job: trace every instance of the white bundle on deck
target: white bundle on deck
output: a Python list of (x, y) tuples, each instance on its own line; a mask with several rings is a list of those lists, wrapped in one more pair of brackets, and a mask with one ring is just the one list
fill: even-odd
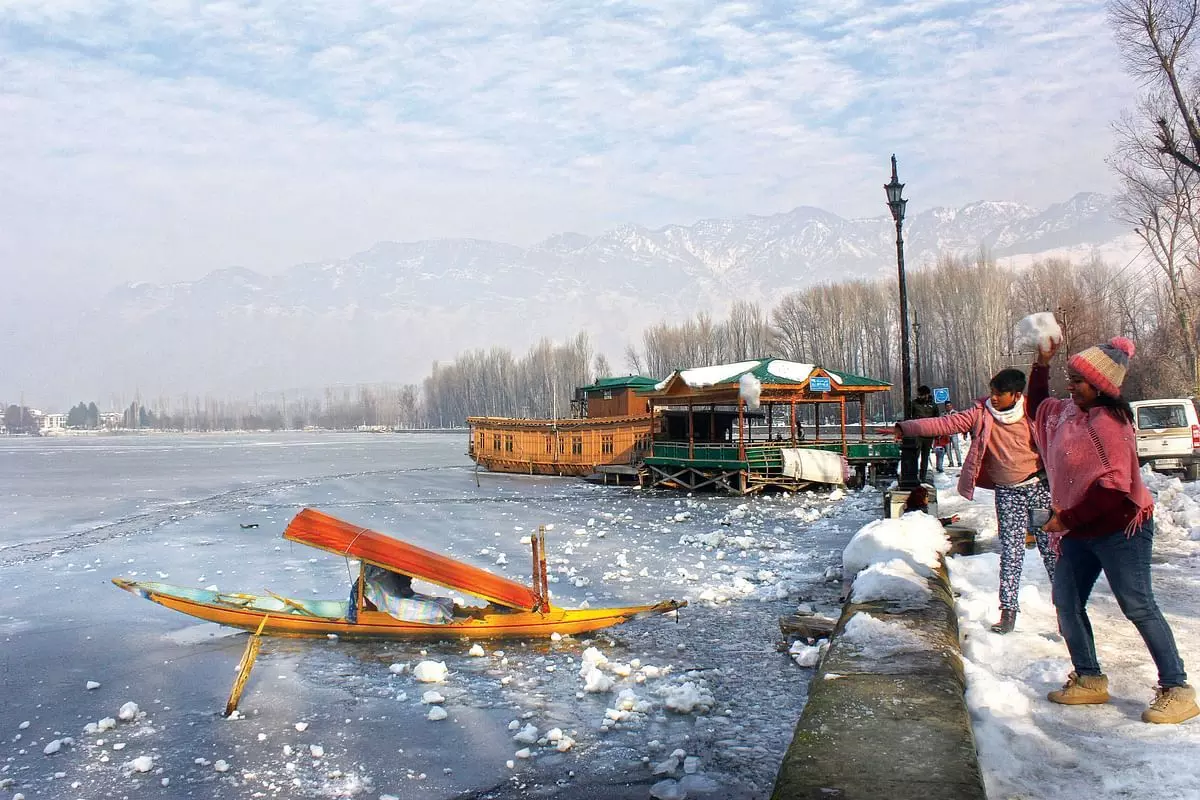
[(1048, 350), (1052, 344), (1058, 344), (1062, 342), (1063, 336), (1062, 330), (1052, 312), (1038, 312), (1025, 317), (1016, 325), (1016, 347), (1021, 350)]

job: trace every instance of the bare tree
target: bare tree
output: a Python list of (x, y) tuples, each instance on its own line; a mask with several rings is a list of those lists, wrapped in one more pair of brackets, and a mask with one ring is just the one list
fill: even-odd
[(1126, 119), (1120, 127), (1121, 143), (1112, 163), (1123, 183), (1122, 205), (1127, 219), (1132, 222), (1163, 277), (1182, 369), (1191, 390), (1200, 395), (1200, 255), (1200, 133), (1197, 37), (1200, 33), (1200, 0), (1113, 0), (1109, 13), (1128, 68), (1146, 89), (1136, 114)]

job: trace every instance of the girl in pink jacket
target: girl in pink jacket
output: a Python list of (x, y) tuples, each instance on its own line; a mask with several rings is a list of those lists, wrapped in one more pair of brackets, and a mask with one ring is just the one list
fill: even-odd
[(1048, 509), (1050, 505), (1049, 489), (1042, 469), (1042, 462), (1034, 443), (1031, 414), (1026, 414), (1025, 375), (1019, 369), (1004, 369), (990, 380), (990, 396), (977, 399), (969, 408), (941, 417), (900, 422), (897, 426), (905, 436), (937, 437), (971, 432), (971, 443), (958, 480), (958, 494), (972, 500), (976, 486), (994, 490), (1001, 553), (999, 595), (1000, 619), (991, 629), (1004, 635), (1013, 630), (1019, 609), (1018, 594), (1025, 552), (1025, 534), (1032, 529), (1048, 575), (1053, 579), (1056, 559), (1045, 533), (1030, 524), (1030, 512), (1035, 509)]

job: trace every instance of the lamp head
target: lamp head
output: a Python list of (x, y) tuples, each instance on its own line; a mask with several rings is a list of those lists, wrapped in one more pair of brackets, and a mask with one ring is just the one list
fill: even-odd
[(888, 204), (894, 219), (898, 222), (903, 220), (907, 202), (902, 196), (904, 185), (898, 181), (896, 156), (892, 155), (892, 170), (891, 181), (884, 185)]

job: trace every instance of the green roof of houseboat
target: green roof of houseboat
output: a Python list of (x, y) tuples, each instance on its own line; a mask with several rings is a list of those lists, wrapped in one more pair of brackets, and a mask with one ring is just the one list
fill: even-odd
[(654, 387), (659, 381), (649, 377), (638, 375), (630, 375), (630, 376), (598, 378), (594, 384), (580, 387), (579, 392), (592, 392), (625, 388), (644, 389)]

